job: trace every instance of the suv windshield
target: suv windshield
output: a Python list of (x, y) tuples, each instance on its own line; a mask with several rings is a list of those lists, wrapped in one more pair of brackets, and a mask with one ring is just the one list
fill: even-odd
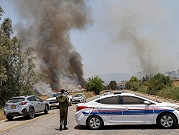
[(13, 98), (9, 100), (8, 99), (7, 103), (13, 103), (20, 102), (26, 100), (23, 98)]
[(60, 93), (55, 93), (51, 96), (53, 97), (56, 97), (62, 94)]
[[(58, 93), (54, 93), (53, 92), (52, 97), (56, 97), (61, 95), (61, 93), (59, 91)], [(67, 96), (68, 94), (68, 92), (66, 92), (63, 94)]]

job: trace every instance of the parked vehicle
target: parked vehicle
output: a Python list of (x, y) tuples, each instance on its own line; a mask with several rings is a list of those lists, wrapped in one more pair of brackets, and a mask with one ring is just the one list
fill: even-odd
[(120, 85), (119, 88), (119, 90), (124, 90), (126, 88), (125, 85)]
[[(52, 109), (52, 107), (53, 107), (59, 108), (59, 104), (56, 100), (56, 97), (62, 94), (60, 93), (62, 92), (56, 92), (58, 93), (54, 93), (53, 92), (52, 97), (48, 98), (47, 101), (49, 104), (49, 108)], [(70, 107), (72, 104), (72, 95), (71, 95), (66, 91), (64, 94), (67, 96), (70, 103)]]
[(77, 111), (75, 115), (76, 122), (80, 125), (88, 126), (91, 129), (99, 129), (103, 127), (101, 126), (112, 125), (129, 125), (156, 124), (163, 128), (167, 129), (176, 127), (179, 123), (179, 105), (163, 102), (153, 101), (153, 100), (137, 95), (129, 93), (114, 93), (112, 94), (106, 95), (90, 101), (86, 103), (80, 103), (76, 105), (76, 109)]
[(14, 97), (8, 100), (5, 105), (4, 110), (4, 114), (8, 120), (14, 120), (12, 119), (16, 116), (18, 116), (22, 115), (31, 119), (33, 119), (35, 115), (35, 113), (44, 112), (46, 114), (48, 113), (49, 109), (49, 104), (38, 97), (34, 95), (31, 95), (27, 96), (22, 96)]
[(86, 102), (86, 96), (82, 93), (78, 93), (74, 95), (72, 99), (72, 103), (81, 103)]
[(111, 91), (110, 90), (106, 90), (104, 93), (104, 95), (112, 94), (111, 93)]

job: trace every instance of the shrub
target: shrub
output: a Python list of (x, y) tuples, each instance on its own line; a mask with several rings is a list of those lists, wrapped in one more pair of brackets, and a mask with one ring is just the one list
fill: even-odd
[(171, 87), (168, 87), (161, 90), (156, 94), (159, 96), (163, 96), (161, 97), (169, 98), (175, 100), (179, 100), (179, 87), (175, 86)]
[(137, 90), (142, 93), (148, 94), (148, 90), (147, 86), (142, 86)]

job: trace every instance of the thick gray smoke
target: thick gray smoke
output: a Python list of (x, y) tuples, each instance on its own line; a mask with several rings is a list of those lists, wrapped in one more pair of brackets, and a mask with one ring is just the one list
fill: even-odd
[(66, 88), (70, 89), (70, 87), (76, 86), (84, 81), (83, 74), (83, 68), (82, 59), (80, 55), (74, 48), (70, 41), (69, 33), (70, 35), (70, 30), (74, 29), (78, 29), (82, 30), (86, 28), (91, 22), (89, 15), (89, 9), (86, 4), (83, 0), (15, 0), (14, 3), (15, 9), (20, 17), (25, 23), (25, 24), (22, 28), (22, 24), (18, 25), (18, 33), (21, 39), (22, 39), (23, 45), (32, 46), (35, 48), (37, 57), (38, 58), (37, 62), (40, 66), (41, 71), (48, 75), (46, 78), (45, 82), (49, 84), (54, 89)]

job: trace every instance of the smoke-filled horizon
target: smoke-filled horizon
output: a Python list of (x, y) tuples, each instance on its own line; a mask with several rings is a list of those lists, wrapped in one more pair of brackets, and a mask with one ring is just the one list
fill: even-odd
[(50, 85), (54, 89), (62, 89), (60, 88), (71, 89), (68, 87), (77, 87), (80, 83), (84, 81), (84, 76), (83, 78), (84, 73), (83, 69), (82, 58), (80, 54), (76, 51), (72, 44), (70, 40), (69, 34), (72, 29), (82, 30), (86, 28), (91, 22), (89, 15), (89, 9), (86, 4), (83, 0), (19, 0), (14, 2), (13, 0), (15, 8), (20, 18), (25, 21), (25, 25), (23, 28), (21, 24), (17, 26), (18, 34), (22, 40), (22, 44), (28, 46), (33, 46), (35, 49), (37, 57), (37, 62), (40, 66), (39, 67), (41, 71), (48, 75), (44, 81)]
[[(110, 1), (105, 3), (105, 4), (109, 6), (107, 7), (102, 11), (106, 13), (106, 15), (104, 21), (106, 26), (110, 29), (110, 33), (111, 41), (123, 46), (125, 45), (128, 46), (129, 55), (128, 60), (131, 69), (132, 69), (136, 68), (141, 69), (142, 73), (147, 75), (154, 74), (159, 72), (157, 65), (159, 62), (159, 53), (162, 52), (161, 38), (157, 39), (155, 36), (159, 37), (164, 34), (164, 29), (163, 31), (162, 27), (165, 23), (165, 19), (167, 18), (166, 10), (157, 2), (154, 0), (131, 0), (125, 1), (125, 0), (120, 2), (119, 3)], [(135, 59), (135, 63), (134, 65), (134, 61)]]

